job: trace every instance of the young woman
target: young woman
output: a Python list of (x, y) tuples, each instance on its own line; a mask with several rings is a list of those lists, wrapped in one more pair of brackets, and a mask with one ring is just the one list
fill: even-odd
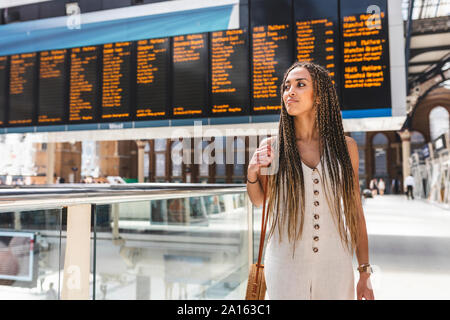
[[(269, 179), (267, 186), (267, 211), (269, 216), (268, 237), (264, 261), (268, 299), (355, 299), (352, 259), (355, 248), (359, 265), (359, 281), (357, 285), (357, 298), (374, 299), (369, 279), (371, 270), (369, 262), (367, 231), (360, 196), (358, 178), (358, 153), (356, 141), (344, 135), (337, 95), (330, 76), (324, 68), (310, 62), (296, 62), (285, 73), (282, 84), (282, 104), (278, 136), (263, 140), (253, 155), (248, 167), (247, 190), (252, 203), (257, 206), (262, 206), (264, 179)], [(278, 160), (276, 174), (262, 175), (260, 169), (271, 165), (276, 156)]]

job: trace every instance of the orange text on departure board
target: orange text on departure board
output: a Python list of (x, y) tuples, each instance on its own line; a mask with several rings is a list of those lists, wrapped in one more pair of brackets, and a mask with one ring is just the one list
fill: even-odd
[[(70, 121), (89, 121), (94, 119), (92, 114), (94, 107), (89, 99), (84, 97), (90, 97), (93, 101), (95, 93), (94, 90), (94, 84), (89, 81), (88, 72), (92, 67), (92, 65), (97, 63), (97, 48), (94, 46), (87, 46), (89, 47), (76, 48), (72, 49), (71, 57), (70, 80), (70, 100), (69, 109), (70, 107), (69, 118)], [(96, 69), (90, 72), (90, 77), (95, 79), (95, 75)]]
[[(244, 30), (240, 29), (236, 30), (232, 30), (213, 32), (212, 35), (211, 55), (212, 83), (212, 93), (235, 93), (237, 89), (233, 84), (230, 78), (229, 70), (233, 70), (233, 66), (231, 63), (230, 58), (235, 52), (237, 46), (241, 46), (245, 44), (244, 34)], [(212, 113), (221, 113), (238, 112), (242, 111), (242, 107), (232, 107), (228, 104), (224, 104), (220, 105), (212, 105)]]
[[(35, 66), (35, 61), (36, 53), (26, 53), (22, 54), (11, 55), (10, 76), (10, 90), (9, 88), (10, 95), (19, 95), (24, 93), (24, 87), (30, 80), (28, 75), (26, 75), (27, 69), (31, 68)], [(10, 119), (9, 122), (11, 124), (28, 124), (32, 123), (32, 119), (30, 118), (28, 119)]]
[(158, 68), (155, 63), (156, 58), (159, 53), (167, 52), (167, 48), (155, 48), (155, 44), (160, 44), (168, 41), (167, 37), (166, 39), (156, 39), (144, 40), (138, 41), (137, 54), (137, 84), (146, 84), (153, 83), (155, 79), (155, 72), (157, 72)]
[[(385, 80), (385, 71), (387, 66), (382, 63), (382, 58), (384, 54), (385, 40), (382, 35), (384, 30), (381, 29), (382, 23), (377, 30), (372, 24), (370, 29), (366, 21), (373, 15), (364, 14), (351, 16), (344, 17), (343, 30), (344, 43), (343, 44), (344, 70), (344, 88), (363, 88), (378, 87), (382, 86)], [(384, 17), (384, 13), (382, 12), (375, 21), (381, 21)]]
[[(167, 48), (159, 46), (168, 42), (169, 38), (164, 38), (160, 39), (151, 39), (138, 41), (137, 52), (137, 84), (144, 85), (152, 85), (155, 81), (155, 75), (159, 70), (157, 63), (158, 55), (164, 54), (167, 52)], [(166, 111), (154, 111), (152, 108), (139, 106), (136, 113), (137, 117), (147, 117), (164, 116)]]
[[(0, 56), (0, 71), (5, 71), (6, 69), (6, 65), (7, 57), (5, 56)], [(4, 123), (0, 118), (0, 124), (4, 124)], [(0, 88), (1, 91), (3, 89), (1, 88)]]
[[(132, 42), (121, 42), (123, 43), (106, 44), (104, 45), (103, 56), (103, 84), (102, 95), (103, 99), (102, 104), (102, 108), (110, 108), (121, 107), (123, 95), (126, 94), (123, 90), (120, 85), (121, 78), (124, 76), (122, 66), (130, 54), (129, 46), (130, 48)], [(128, 117), (129, 113), (116, 113), (112, 114), (102, 114), (102, 118), (117, 118)]]
[(335, 54), (336, 50), (334, 38), (334, 26), (333, 22), (325, 18), (321, 19), (302, 21), (297, 21), (296, 24), (297, 48), (297, 61), (310, 61), (326, 67), (331, 77), (334, 78), (335, 74)]
[(178, 36), (174, 37), (173, 51), (173, 59), (174, 63), (181, 62), (191, 61), (195, 61), (200, 59), (200, 52), (197, 50), (205, 47), (205, 41), (202, 35), (198, 34), (199, 35), (186, 35)]
[[(177, 36), (173, 38), (173, 62), (178, 63), (191, 62), (200, 60), (200, 49), (204, 48), (206, 44), (204, 36), (201, 34), (194, 34), (192, 35), (185, 35)], [(190, 107), (190, 110), (186, 110), (183, 106), (173, 106), (173, 115), (189, 115), (202, 114), (202, 106), (194, 106)]]
[(26, 70), (35, 65), (34, 57), (36, 56), (36, 53), (26, 53), (28, 54), (23, 54), (11, 56), (10, 79), (10, 88), (9, 90), (11, 95), (15, 95), (22, 94), (24, 89), (24, 85), (30, 80), (25, 77)]
[[(287, 36), (286, 32), (289, 28), (289, 25), (271, 25), (267, 26), (253, 27), (253, 35), (252, 39), (253, 45), (253, 99), (275, 98), (278, 97), (278, 90), (277, 83), (280, 79), (276, 75), (275, 69), (278, 62), (275, 60), (276, 51), (279, 47), (278, 42), (287, 40)], [(259, 106), (258, 109), (254, 107), (254, 110), (270, 110), (271, 108), (280, 109), (282, 106)]]
[(185, 110), (185, 108), (181, 107), (174, 107), (173, 110), (173, 114), (176, 115), (191, 115), (200, 114), (202, 113), (200, 105), (199, 107), (194, 107), (197, 109), (195, 110)]
[[(60, 69), (59, 69), (61, 64), (64, 64), (65, 60), (66, 49), (62, 50), (57, 50), (45, 51), (41, 52), (40, 57), (40, 61), (39, 70), (40, 68), (39, 77), (41, 79), (48, 79), (62, 77)], [(58, 122), (62, 121), (61, 117), (56, 117), (52, 118), (47, 115), (39, 115), (38, 122), (43, 123), (47, 123)], [(47, 90), (51, 90), (51, 88), (46, 88)]]

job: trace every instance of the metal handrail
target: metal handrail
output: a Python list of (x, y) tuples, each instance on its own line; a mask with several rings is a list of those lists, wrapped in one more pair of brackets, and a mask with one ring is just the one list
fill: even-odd
[(191, 183), (187, 184), (175, 183), (160, 184), (144, 183), (139, 184), (127, 185), (97, 185), (89, 186), (81, 184), (77, 185), (74, 184), (65, 186), (57, 185), (25, 186), (6, 188), (0, 189), (0, 212), (22, 209), (33, 209), (38, 208), (61, 207), (82, 204), (109, 204), (113, 203), (152, 200), (180, 198), (224, 194), (230, 194), (240, 192), (245, 192), (246, 188), (244, 184), (212, 184)]

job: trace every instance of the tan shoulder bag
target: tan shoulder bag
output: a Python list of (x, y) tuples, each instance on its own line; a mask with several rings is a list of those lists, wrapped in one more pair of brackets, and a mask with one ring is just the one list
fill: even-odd
[(264, 183), (264, 191), (263, 206), (262, 215), (261, 232), (259, 248), (258, 259), (257, 263), (251, 266), (247, 285), (246, 300), (264, 300), (266, 291), (266, 285), (264, 273), (264, 265), (261, 264), (262, 256), (264, 245), (265, 236), (267, 224), (266, 203), (266, 197), (268, 176)]

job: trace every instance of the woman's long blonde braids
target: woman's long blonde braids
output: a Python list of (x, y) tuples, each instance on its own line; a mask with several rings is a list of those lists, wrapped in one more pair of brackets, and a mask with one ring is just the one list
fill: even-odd
[[(296, 62), (285, 72), (281, 86), (281, 97), (283, 94), (285, 81), (290, 71), (298, 67), (303, 67), (309, 70), (314, 86), (315, 127), (319, 132), (319, 147), (322, 172), (321, 176), (325, 178), (325, 162), (330, 178), (330, 187), (325, 180), (325, 195), (332, 211), (332, 215), (338, 227), (341, 240), (349, 249), (356, 248), (359, 229), (359, 189), (355, 191), (355, 177), (344, 134), (338, 98), (333, 84), (327, 70), (316, 64), (309, 62)], [(271, 237), (277, 228), (282, 241), (282, 228), (287, 221), (288, 239), (294, 242), (301, 237), (305, 218), (305, 186), (300, 154), (296, 144), (294, 117), (288, 114), (282, 98), (281, 99), (281, 110), (277, 140), (279, 161), (278, 170), (274, 175), (269, 176), (268, 187), (268, 213), (270, 224), (269, 237)]]

